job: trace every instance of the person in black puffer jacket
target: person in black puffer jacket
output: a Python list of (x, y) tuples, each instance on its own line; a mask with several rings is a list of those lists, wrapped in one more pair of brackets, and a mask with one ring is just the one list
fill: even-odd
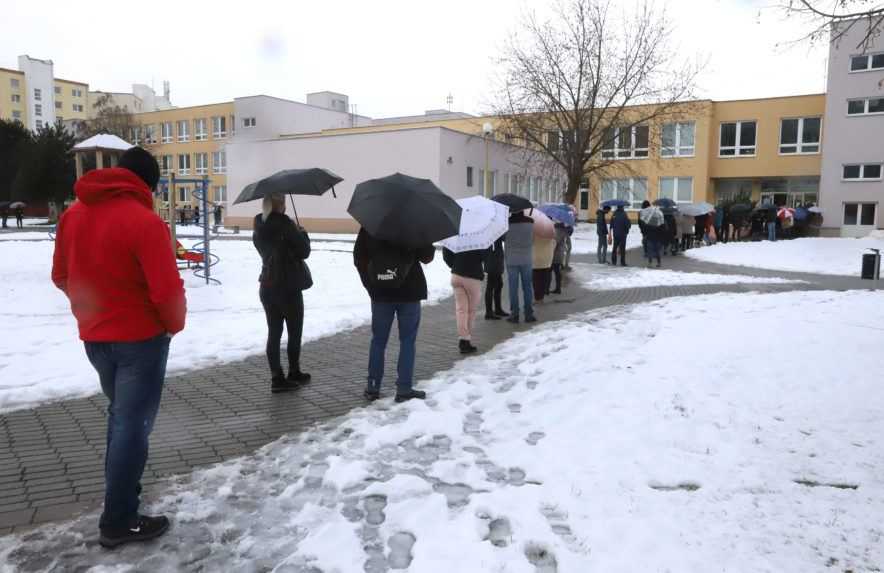
[(484, 269), (487, 276), (485, 295), (485, 320), (498, 320), (502, 317), (506, 317), (510, 315), (502, 309), (502, 299), (503, 277), (505, 266), (505, 255), (503, 238), (501, 237), (485, 252)]
[[(305, 261), (309, 256), (311, 248), (308, 233), (285, 215), (285, 199), (283, 195), (276, 194), (263, 198), (262, 213), (254, 218), (253, 242), (262, 259), (259, 296), (266, 315), (268, 330), (266, 352), (272, 376), (271, 391), (275, 393), (292, 390), (310, 381), (310, 375), (300, 369), (301, 342), (303, 327), (304, 308), (302, 291), (312, 286), (312, 279)], [(287, 353), (290, 373), (285, 377), (280, 360), (280, 342), (284, 324), (288, 334)]]
[(486, 250), (474, 250), (455, 253), (446, 248), (443, 252), (443, 259), (452, 271), (451, 282), (454, 291), (460, 354), (476, 353), (477, 349), (472, 343), (472, 328), (481, 298), (481, 288), (484, 277), (483, 263), (486, 256)]

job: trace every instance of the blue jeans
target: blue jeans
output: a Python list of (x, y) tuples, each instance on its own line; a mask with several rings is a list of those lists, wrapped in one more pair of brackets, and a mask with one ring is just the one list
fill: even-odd
[(98, 374), (103, 393), (109, 398), (105, 472), (105, 503), (98, 526), (103, 529), (116, 529), (126, 527), (138, 517), (140, 482), (148, 455), (149, 437), (159, 408), (168, 357), (170, 338), (164, 334), (144, 341), (134, 342), (85, 342), (86, 354)]
[(384, 375), (385, 352), (394, 317), (398, 320), (400, 347), (397, 369), (398, 376), (397, 385), (397, 392), (410, 390), (413, 386), (413, 381), (416, 351), (416, 340), (420, 323), (421, 311), (420, 302), (400, 303), (372, 302), (372, 338), (370, 346), (368, 384), (369, 389), (379, 391)]
[(659, 240), (653, 239), (648, 239), (646, 249), (645, 251), (647, 260), (650, 262), (655, 258), (659, 264), (661, 261), (661, 256), (663, 249), (663, 245)]
[(531, 264), (525, 265), (507, 265), (508, 285), (508, 293), (510, 304), (510, 312), (514, 318), (518, 318), (520, 313), (518, 297), (519, 291), (519, 282), (521, 281), (523, 296), (523, 301), (525, 312), (525, 318), (533, 317), (533, 299), (534, 295), (533, 288), (533, 269)]
[(597, 259), (598, 263), (603, 264), (607, 262), (607, 235), (597, 235), (598, 240), (597, 247)]
[(776, 241), (776, 222), (769, 222), (767, 223), (768, 229), (768, 239), (771, 241)]

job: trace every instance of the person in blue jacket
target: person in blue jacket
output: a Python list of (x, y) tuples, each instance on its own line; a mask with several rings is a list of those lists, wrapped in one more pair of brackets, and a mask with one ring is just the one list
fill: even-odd
[(619, 251), (621, 266), (627, 266), (625, 254), (626, 250), (626, 241), (631, 226), (631, 222), (622, 205), (617, 207), (610, 224), (611, 232), (613, 238), (612, 265), (616, 265)]

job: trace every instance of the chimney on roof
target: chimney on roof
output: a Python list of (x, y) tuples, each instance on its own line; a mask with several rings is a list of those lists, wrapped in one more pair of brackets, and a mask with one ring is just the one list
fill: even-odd
[(170, 83), (168, 80), (164, 80), (163, 85), (163, 90), (164, 96), (163, 96), (165, 100), (170, 102)]

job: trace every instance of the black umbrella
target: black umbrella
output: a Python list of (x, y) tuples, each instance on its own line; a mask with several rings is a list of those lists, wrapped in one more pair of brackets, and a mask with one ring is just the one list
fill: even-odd
[(670, 198), (658, 198), (652, 203), (655, 205), (663, 208), (672, 209), (676, 209), (677, 205), (675, 201)]
[(419, 248), (458, 234), (462, 208), (431, 181), (396, 173), (386, 177), (365, 181), (357, 185), (347, 210), (372, 237), (410, 248)]
[(779, 207), (778, 207), (774, 204), (766, 203), (768, 204), (762, 204), (755, 207), (755, 210), (758, 211), (775, 210), (775, 211), (779, 209)]
[(752, 208), (751, 204), (735, 204), (730, 207), (729, 210), (730, 215), (734, 216), (739, 215), (743, 215), (751, 212)]
[(491, 199), (509, 207), (511, 213), (533, 208), (533, 204), (528, 199), (512, 193), (504, 193), (493, 196)]
[[(319, 196), (331, 189), (334, 196), (333, 186), (342, 181), (343, 179), (330, 171), (318, 168), (283, 170), (249, 185), (244, 188), (234, 202), (236, 204), (256, 200), (275, 193), (288, 194), (292, 202), (293, 210), (295, 207), (292, 195), (308, 195)], [(297, 213), (295, 209), (295, 215), (297, 220)]]

